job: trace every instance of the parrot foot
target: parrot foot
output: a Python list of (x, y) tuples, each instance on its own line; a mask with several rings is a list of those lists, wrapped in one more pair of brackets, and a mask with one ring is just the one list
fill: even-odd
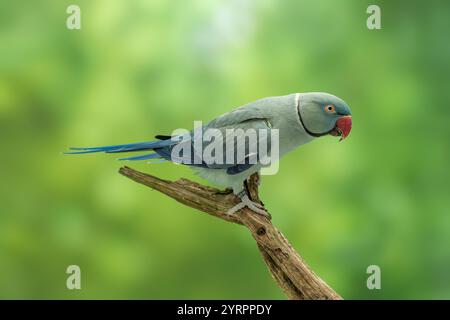
[(241, 202), (236, 205), (228, 210), (227, 214), (231, 215), (235, 213), (239, 210), (245, 207), (249, 207), (248, 208), (256, 213), (263, 215), (267, 217), (270, 217), (270, 215), (266, 210), (263, 205), (260, 204), (255, 202), (251, 201), (247, 195), (246, 194), (241, 197), (240, 196)]

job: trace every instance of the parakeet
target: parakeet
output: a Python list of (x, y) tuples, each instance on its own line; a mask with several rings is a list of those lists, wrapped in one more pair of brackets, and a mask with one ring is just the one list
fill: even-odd
[[(327, 135), (340, 136), (340, 140), (344, 139), (349, 135), (352, 125), (352, 120), (350, 108), (342, 99), (327, 93), (313, 92), (311, 93), (297, 93), (281, 96), (264, 98), (244, 105), (232, 111), (222, 115), (202, 126), (200, 135), (209, 130), (226, 138), (230, 136), (230, 132), (245, 132), (250, 129), (260, 132), (277, 132), (277, 153), (279, 158), (298, 147), (315, 139)], [(156, 135), (156, 141), (97, 147), (71, 148), (70, 154), (81, 154), (101, 152), (114, 153), (141, 151), (153, 151), (147, 154), (119, 159), (131, 161), (157, 159), (185, 164), (196, 170), (197, 174), (212, 183), (231, 188), (236, 195), (241, 199), (240, 203), (227, 212), (231, 214), (246, 206), (257, 213), (268, 215), (261, 205), (250, 200), (244, 185), (247, 178), (264, 167), (261, 158), (262, 147), (254, 148), (243, 140), (245, 145), (241, 148), (242, 153), (238, 154), (239, 145), (236, 139), (233, 143), (233, 154), (227, 159), (226, 154), (231, 145), (226, 145), (226, 139), (219, 140), (215, 139), (215, 147), (219, 144), (220, 148), (215, 150), (215, 156), (223, 157), (224, 161), (217, 161), (213, 163), (204, 160), (195, 145), (196, 138), (199, 134), (197, 130), (192, 130), (186, 134), (166, 136)], [(267, 153), (274, 152), (274, 142), (263, 135), (256, 137), (258, 144), (267, 140)], [(201, 140), (201, 150), (205, 149), (211, 139)], [(176, 150), (189, 150), (188, 154), (179, 155)], [(187, 146), (194, 148), (182, 149)], [(217, 152), (222, 150), (222, 156)]]

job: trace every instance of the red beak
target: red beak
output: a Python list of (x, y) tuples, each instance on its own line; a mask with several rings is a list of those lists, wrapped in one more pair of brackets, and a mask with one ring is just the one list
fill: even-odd
[(351, 130), (352, 126), (352, 118), (349, 114), (348, 116), (344, 116), (338, 119), (336, 123), (336, 127), (341, 134), (341, 136), (340, 141), (341, 141), (346, 138), (349, 134)]

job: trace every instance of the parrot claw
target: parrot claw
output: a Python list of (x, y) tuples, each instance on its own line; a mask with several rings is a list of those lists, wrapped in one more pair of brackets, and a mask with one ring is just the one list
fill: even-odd
[(236, 205), (228, 210), (226, 214), (231, 215), (235, 213), (241, 209), (245, 207), (249, 207), (248, 208), (256, 213), (263, 215), (267, 217), (270, 217), (269, 213), (265, 210), (264, 206), (258, 203), (254, 202), (249, 199), (247, 195), (245, 195), (241, 197), (241, 202)]

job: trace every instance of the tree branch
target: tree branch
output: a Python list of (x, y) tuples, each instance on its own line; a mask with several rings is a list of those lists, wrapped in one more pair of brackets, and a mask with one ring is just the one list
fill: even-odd
[[(223, 191), (196, 183), (186, 179), (181, 179), (174, 182), (165, 180), (137, 171), (125, 166), (120, 169), (121, 174), (139, 183), (145, 185), (166, 195), (185, 205), (199, 210), (226, 221), (243, 225), (249, 229), (273, 278), (289, 299), (325, 299), (338, 300), (343, 299), (321, 279), (317, 276), (294, 249), (283, 235), (271, 222), (270, 218), (255, 213), (246, 207), (232, 215), (225, 214), (230, 208), (239, 203), (240, 199), (230, 192)], [(260, 202), (258, 194), (258, 184), (259, 178), (258, 174), (254, 174), (248, 179), (246, 184), (251, 200)]]

